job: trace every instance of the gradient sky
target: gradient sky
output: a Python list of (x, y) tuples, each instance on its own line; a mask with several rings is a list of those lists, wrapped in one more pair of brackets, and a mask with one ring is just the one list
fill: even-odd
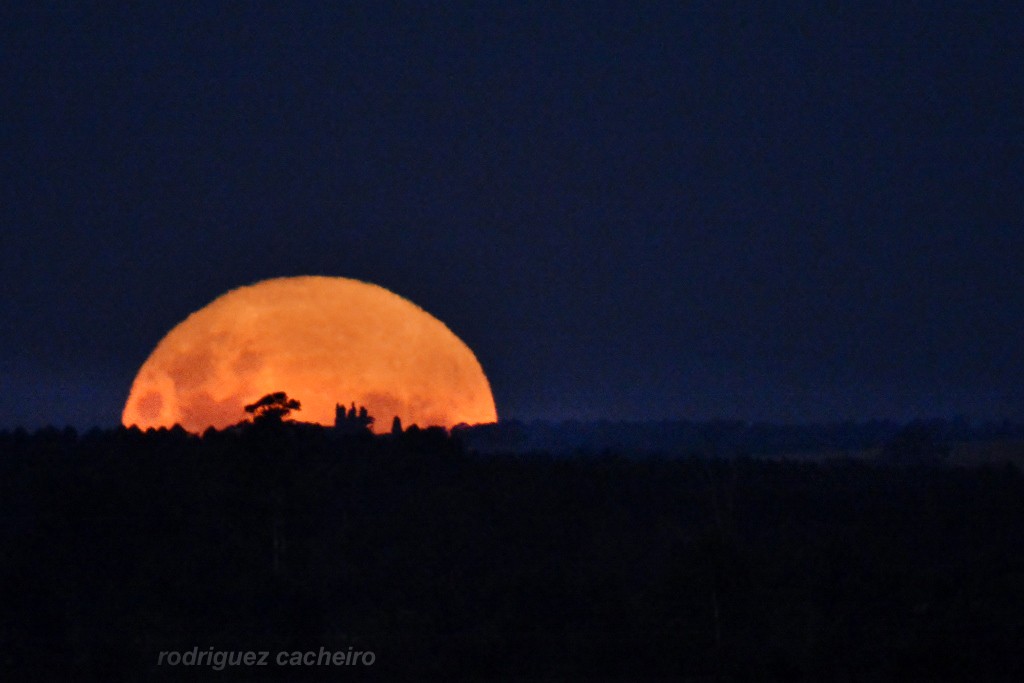
[(492, 382), (500, 416), (523, 418), (731, 418), (790, 421), (947, 416), (1024, 419), (1024, 12), (1020, 3), (807, 4), (802, 10), (728, 9), (725, 3), (373, 3), (261, 3), (259, 8), (211, 5), (24, 2), (0, 11), (0, 289), (0, 426), (115, 425), (134, 374), (161, 337), (188, 314), (230, 288), (278, 275), (319, 274), (355, 277), (386, 286), (439, 317), (474, 349)]

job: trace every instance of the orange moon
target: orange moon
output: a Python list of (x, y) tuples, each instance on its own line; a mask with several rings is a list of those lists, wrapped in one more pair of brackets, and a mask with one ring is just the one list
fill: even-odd
[(400, 417), (403, 425), (442, 426), (496, 422), (497, 414), (489, 383), (473, 351), (439, 320), (411, 302), (379, 286), (348, 278), (309, 276), (267, 280), (230, 291), (188, 317), (165, 336), (139, 370), (123, 411), (122, 424), (141, 428), (181, 426), (197, 434), (211, 426), (220, 430), (248, 418), (244, 406), (271, 392), (284, 391), (303, 405), (294, 419), (333, 426), (336, 403), (363, 405), (375, 419), (374, 432), (390, 431), (393, 416)]

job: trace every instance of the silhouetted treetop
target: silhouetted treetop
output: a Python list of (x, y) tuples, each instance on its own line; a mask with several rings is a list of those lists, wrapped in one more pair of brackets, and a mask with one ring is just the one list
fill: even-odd
[(336, 404), (335, 413), (335, 430), (342, 433), (351, 434), (366, 434), (371, 433), (371, 425), (375, 422), (375, 418), (369, 414), (366, 406), (361, 406), (357, 409), (354, 401), (348, 410), (340, 403)]
[(245, 411), (254, 415), (254, 422), (280, 421), (294, 411), (301, 409), (301, 404), (297, 399), (289, 399), (285, 391), (267, 394), (254, 403), (245, 406)]

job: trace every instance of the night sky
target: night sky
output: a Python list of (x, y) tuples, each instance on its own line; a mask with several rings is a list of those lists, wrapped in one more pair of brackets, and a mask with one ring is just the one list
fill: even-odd
[(726, 3), (358, 3), (256, 3), (251, 7), (21, 2), (0, 12), (0, 260), (0, 426), (115, 426), (135, 372), (162, 336), (187, 315), (229, 289), (270, 277), (309, 274), (355, 277), (388, 287), (440, 318), (475, 351), (491, 381), (500, 416), (521, 419), (738, 419), (794, 422), (952, 416), (1024, 420), (1024, 7), (1019, 3), (911, 3), (867, 9), (864, 3), (809, 3), (801, 10), (726, 10)]

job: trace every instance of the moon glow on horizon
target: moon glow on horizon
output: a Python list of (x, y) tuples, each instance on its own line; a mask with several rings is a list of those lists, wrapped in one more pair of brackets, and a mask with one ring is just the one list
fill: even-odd
[(332, 426), (337, 403), (363, 405), (375, 419), (374, 432), (388, 431), (395, 415), (406, 425), (443, 426), (496, 422), (497, 414), (489, 383), (473, 351), (438, 319), (391, 291), (369, 283), (341, 277), (304, 276), (272, 279), (229, 291), (178, 324), (160, 342), (137, 373), (122, 414), (123, 425), (145, 428), (179, 425), (197, 434), (209, 427), (223, 429), (247, 418), (244, 406), (269, 393), (283, 390), (303, 404), (296, 419)]

